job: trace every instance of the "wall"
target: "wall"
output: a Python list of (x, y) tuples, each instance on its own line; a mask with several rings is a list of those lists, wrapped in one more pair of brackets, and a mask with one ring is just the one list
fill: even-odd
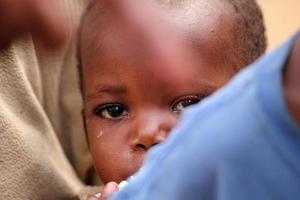
[(265, 21), (267, 30), (268, 42), (268, 51), (274, 48), (287, 39), (291, 34), (300, 29), (300, 0), (257, 0), (261, 6), (264, 13)]

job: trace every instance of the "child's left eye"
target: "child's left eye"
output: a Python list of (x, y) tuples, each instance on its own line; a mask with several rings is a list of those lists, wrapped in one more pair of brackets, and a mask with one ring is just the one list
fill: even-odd
[(103, 104), (105, 105), (97, 106), (94, 110), (94, 114), (95, 114), (103, 118), (108, 119), (115, 120), (128, 117), (128, 112), (125, 107), (121, 104)]
[(187, 96), (182, 98), (181, 98), (175, 102), (172, 106), (172, 110), (175, 112), (181, 113), (185, 108), (189, 106), (197, 103), (201, 100), (200, 97), (196, 96)]

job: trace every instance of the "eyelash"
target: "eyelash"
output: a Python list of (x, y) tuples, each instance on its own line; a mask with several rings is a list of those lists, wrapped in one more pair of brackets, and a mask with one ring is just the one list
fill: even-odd
[[(191, 95), (193, 96), (185, 96), (180, 98), (173, 103), (170, 108), (173, 112), (177, 113), (181, 113), (183, 110), (183, 109), (187, 107), (195, 104), (199, 102), (204, 98), (207, 96)], [(176, 109), (175, 107), (180, 103), (184, 103), (184, 100), (186, 104), (187, 103), (187, 105), (183, 105), (182, 110), (178, 110), (178, 108)], [(188, 101), (189, 101), (191, 102), (187, 102)]]
[[(125, 105), (118, 103), (108, 103), (106, 104), (100, 105), (93, 109), (94, 116), (95, 115), (104, 119), (113, 120), (118, 120), (122, 119), (127, 118), (129, 117), (129, 113), (127, 108)], [(180, 98), (173, 103), (170, 107), (170, 109), (172, 112), (180, 114), (185, 108), (191, 105), (195, 104), (199, 102), (204, 98), (208, 96), (209, 95), (203, 95), (201, 96), (197, 95), (194, 95), (190, 96), (185, 96)], [(179, 103), (185, 104), (186, 102), (186, 105), (181, 105), (181, 108), (175, 107), (179, 105)]]
[[(128, 114), (129, 114), (126, 107), (122, 104), (118, 103), (107, 103), (109, 104), (104, 104), (96, 107), (93, 111), (93, 112), (95, 115), (105, 119), (113, 120), (117, 120), (125, 118), (128, 118)], [(121, 112), (121, 114), (119, 113), (116, 114), (119, 116), (116, 116), (110, 115), (112, 111)], [(115, 109), (110, 111), (108, 109)], [(124, 113), (125, 111), (125, 115)]]

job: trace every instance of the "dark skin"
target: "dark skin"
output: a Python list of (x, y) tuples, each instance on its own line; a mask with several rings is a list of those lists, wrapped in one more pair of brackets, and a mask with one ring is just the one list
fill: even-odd
[[(110, 183), (112, 181), (118, 183), (126, 179), (138, 170), (142, 164), (148, 150), (152, 147), (164, 141), (179, 121), (180, 114), (187, 106), (197, 103), (225, 84), (233, 75), (232, 68), (229, 63), (220, 65), (222, 51), (217, 51), (225, 41), (230, 41), (230, 39), (220, 40), (225, 35), (230, 35), (233, 26), (231, 17), (225, 15), (221, 8), (219, 12), (207, 9), (207, 5), (204, 1), (197, 6), (202, 6), (203, 12), (212, 17), (208, 21), (205, 17), (196, 21), (204, 26), (197, 25), (191, 29), (187, 29), (195, 20), (192, 14), (188, 13), (184, 16), (175, 20), (172, 16), (180, 16), (181, 10), (171, 10), (159, 13), (161, 17), (169, 21), (179, 32), (189, 30), (188, 34), (172, 36), (163, 34), (159, 31), (150, 36), (160, 37), (159, 41), (152, 38), (151, 42), (156, 42), (164, 41), (169, 44), (162, 44), (163, 46), (181, 47), (175, 54), (182, 52), (183, 55), (193, 52), (188, 58), (194, 57), (198, 59), (184, 59), (185, 57), (173, 56), (174, 52), (171, 48), (163, 56), (157, 59), (152, 59), (152, 55), (148, 55), (154, 50), (159, 51), (161, 46), (135, 40), (139, 35), (139, 31), (133, 31), (116, 22), (113, 15), (107, 15), (105, 23), (97, 22), (97, 9), (93, 10), (90, 18), (85, 23), (81, 37), (82, 68), (84, 85), (84, 113), (89, 144), (95, 168), (100, 177), (107, 186), (115, 187), (116, 183)], [(172, 71), (166, 76), (157, 76), (157, 72), (151, 70), (154, 68), (172, 66), (180, 63), (191, 73), (187, 81), (179, 81), (173, 77)], [(171, 56), (173, 61), (179, 58), (184, 60), (177, 63), (163, 62), (169, 59), (164, 56)], [(223, 6), (214, 2), (210, 7)], [(171, 45), (175, 43), (185, 44), (178, 46)], [(219, 16), (224, 16), (221, 21)], [(149, 51), (144, 50), (149, 47)], [(156, 53), (154, 55), (161, 56)]]
[(0, 49), (7, 48), (11, 43), (15, 39), (27, 33), (31, 33), (34, 39), (39, 41), (49, 47), (56, 47), (62, 45), (66, 41), (67, 37), (67, 32), (66, 27), (64, 23), (64, 19), (60, 10), (61, 8), (58, 0), (48, 0), (44, 1), (36, 0), (0, 0), (0, 11), (1, 15), (0, 22)]
[[(286, 100), (286, 104), (291, 115), (297, 124), (300, 125), (300, 78), (299, 80), (300, 72), (300, 37), (298, 37), (292, 52), (290, 58), (285, 67), (284, 80), (284, 96)], [(105, 187), (102, 192), (102, 193), (97, 194), (97, 196), (91, 197), (90, 200), (105, 200), (109, 198), (112, 194), (118, 191), (118, 185), (114, 182), (109, 182)]]
[[(284, 80), (284, 93), (286, 101), (287, 106), (292, 116), (299, 125), (300, 123), (300, 78), (300, 37), (298, 37), (288, 62), (285, 67)], [(141, 19), (137, 13), (144, 12), (147, 17), (147, 9), (141, 10), (136, 8), (141, 8), (136, 1), (134, 5), (131, 0), (125, 1), (112, 0), (110, 1), (106, 1), (106, 9), (107, 9), (114, 13), (118, 20), (123, 23), (128, 25), (132, 30), (136, 30), (140, 33), (139, 38), (145, 39), (144, 35), (154, 35), (158, 33), (153, 29), (147, 29), (148, 24), (142, 23), (144, 19)], [(101, 195), (99, 194), (90, 199), (108, 199), (112, 194), (118, 190), (118, 185), (114, 182), (109, 182), (105, 187)], [(171, 71), (177, 69), (176, 62), (180, 63), (183, 61), (177, 57), (172, 57), (177, 61), (173, 63), (175, 65), (160, 65), (163, 63), (165, 64), (164, 59), (157, 59), (157, 66), (163, 67), (167, 70)], [(180, 48), (175, 48), (177, 52), (185, 54), (185, 50)], [(147, 49), (155, 50), (154, 46), (160, 46), (158, 45), (150, 45)], [(168, 53), (164, 54), (167, 56), (172, 56), (172, 51), (169, 51), (169, 55)], [(191, 77), (194, 75), (186, 73), (186, 77)], [(165, 40), (161, 39), (159, 43), (165, 43)], [(161, 80), (161, 77), (157, 76), (157, 80)], [(147, 37), (146, 40), (153, 41)], [(155, 26), (155, 24), (151, 24), (150, 26)], [(181, 38), (172, 38), (177, 40)], [(180, 87), (177, 83), (176, 87)], [(157, 70), (159, 68), (153, 67)]]
[(294, 119), (299, 125), (300, 123), (300, 78), (299, 80), (300, 74), (300, 38), (299, 36), (295, 44), (289, 60), (287, 64), (284, 79), (284, 92), (287, 106), (290, 113)]

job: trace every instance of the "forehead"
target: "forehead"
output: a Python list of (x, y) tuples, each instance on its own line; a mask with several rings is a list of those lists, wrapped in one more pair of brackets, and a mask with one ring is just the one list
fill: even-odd
[[(188, 37), (189, 40), (193, 42), (194, 45), (206, 52), (212, 51), (216, 51), (220, 45), (224, 45), (224, 41), (227, 42), (232, 40), (232, 33), (235, 27), (233, 12), (232, 7), (226, 0), (156, 0), (158, 3), (158, 9), (159, 14), (164, 20), (168, 21), (178, 30)], [(114, 16), (102, 8), (101, 1), (96, 1), (90, 9), (83, 21), (80, 38), (81, 50), (84, 49), (84, 53), (90, 50), (103, 49), (107, 50), (107, 48), (112, 49), (115, 45), (119, 45), (117, 49), (119, 49), (123, 46), (126, 47), (125, 43), (130, 41), (124, 33), (124, 29), (120, 29), (114, 20)], [(131, 44), (135, 42), (131, 40)]]
[[(219, 62), (221, 55), (225, 54), (224, 52), (220, 53), (221, 46), (224, 46), (224, 41), (229, 41), (232, 39), (224, 38), (230, 36), (229, 32), (234, 28), (232, 23), (233, 19), (231, 9), (228, 4), (221, 0), (178, 1), (177, 5), (171, 4), (164, 0), (163, 2), (167, 2), (159, 4), (159, 12), (163, 19), (169, 21), (181, 32), (186, 36), (197, 49), (197, 51), (206, 63), (205, 66), (212, 66)], [(135, 55), (139, 55), (140, 58), (145, 59), (142, 51), (137, 44), (135, 38), (131, 38), (131, 35), (119, 26), (115, 24), (113, 16), (109, 13), (102, 9), (101, 5), (96, 4), (91, 9), (89, 13), (83, 22), (81, 37), (81, 50), (83, 69), (84, 75), (87, 68), (91, 71), (99, 73), (103, 77), (104, 74), (115, 73), (121, 74), (128, 70), (124, 66), (137, 66), (140, 64)], [(120, 62), (123, 66), (124, 67), (120, 67)], [(128, 51), (130, 45), (131, 51)], [(129, 76), (128, 72), (125, 73)]]

